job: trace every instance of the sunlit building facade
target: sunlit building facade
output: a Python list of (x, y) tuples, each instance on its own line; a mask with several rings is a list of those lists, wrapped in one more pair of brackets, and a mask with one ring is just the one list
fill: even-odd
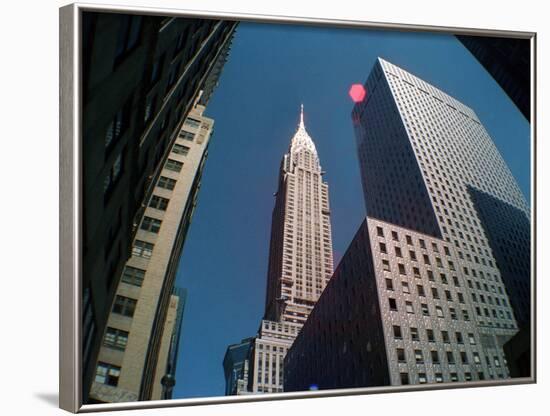
[(323, 173), (315, 145), (305, 128), (303, 108), (302, 106), (298, 129), (292, 138), (288, 153), (283, 156), (280, 169), (278, 187), (275, 197), (275, 206), (273, 210), (269, 259), (265, 314), (256, 337), (253, 342), (248, 361), (249, 369), (247, 392), (252, 393), (282, 392), (284, 383), (284, 357), (332, 275), (333, 269), (333, 260), (328, 185), (323, 179)]
[(432, 383), (506, 378), (511, 376), (502, 347), (521, 327), (530, 323), (530, 231), (529, 208), (514, 179), (484, 127), (472, 110), (438, 89), (383, 59), (378, 59), (365, 85), (366, 97), (355, 105), (352, 115), (355, 131), (367, 216), (334, 275), (286, 357), (285, 372), (285, 391), (305, 390), (311, 387), (332, 388)]
[(182, 125), (152, 190), (133, 241), (131, 255), (124, 267), (107, 322), (107, 327), (103, 336), (89, 397), (90, 402), (96, 403), (156, 400), (169, 397), (175, 380), (169, 380), (175, 373), (183, 310), (186, 292), (174, 291), (174, 284), (181, 254), (197, 201), (214, 121), (203, 115), (204, 106), (196, 104)]

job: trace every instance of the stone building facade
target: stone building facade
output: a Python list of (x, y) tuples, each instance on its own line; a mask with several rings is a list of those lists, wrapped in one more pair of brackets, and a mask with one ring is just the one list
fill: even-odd
[(146, 206), (133, 242), (132, 255), (125, 264), (108, 320), (95, 369), (95, 375), (90, 394), (90, 400), (94, 402), (111, 402), (161, 399), (163, 395), (162, 377), (166, 375), (167, 363), (175, 361), (170, 354), (174, 331), (177, 332), (178, 302), (184, 302), (173, 291), (174, 283), (181, 253), (185, 239), (197, 201), (201, 178), (208, 152), (208, 146), (213, 127), (213, 120), (203, 116), (204, 106), (196, 105), (185, 120), (173, 144), (169, 155), (154, 186)]
[[(449, 95), (389, 62), (379, 58), (365, 83), (366, 98), (354, 106), (352, 117), (355, 130), (367, 218), (326, 290), (287, 356), (286, 389), (303, 389), (322, 380), (326, 389), (331, 378), (333, 387), (478, 380), (485, 378), (504, 378), (510, 376), (502, 346), (523, 326), (530, 323), (530, 215), (528, 206), (514, 178), (475, 112)], [(327, 370), (313, 371), (307, 356), (321, 354), (323, 365), (333, 369), (330, 378), (323, 378)], [(350, 344), (339, 345), (347, 339), (360, 354), (346, 364), (342, 362), (342, 349), (350, 350)], [(331, 319), (328, 310), (344, 320), (327, 329), (320, 318)], [(434, 333), (433, 349), (426, 341), (428, 328)], [(326, 337), (321, 344), (314, 330), (321, 328)], [(401, 327), (399, 340), (392, 331), (394, 326)], [(461, 333), (464, 342), (460, 344), (453, 334)], [(423, 296), (418, 290), (418, 283), (423, 286)], [(390, 302), (390, 293), (398, 294)], [(366, 311), (356, 311), (362, 304)], [(383, 338), (385, 349), (379, 349)], [(420, 282), (428, 276), (427, 284)]]

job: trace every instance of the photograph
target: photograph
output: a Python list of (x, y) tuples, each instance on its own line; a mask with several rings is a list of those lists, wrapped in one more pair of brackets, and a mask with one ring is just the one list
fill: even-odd
[(101, 410), (104, 404), (231, 397), (265, 400), (300, 392), (316, 397), (324, 395), (534, 383), (534, 246), (532, 213), (534, 199), (532, 34), (392, 28), (339, 24), (189, 16), (92, 9), (79, 11), (80, 135), (78, 281), (79, 386), (82, 403)]

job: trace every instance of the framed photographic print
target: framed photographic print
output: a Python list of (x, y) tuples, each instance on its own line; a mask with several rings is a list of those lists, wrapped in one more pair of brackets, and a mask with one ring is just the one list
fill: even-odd
[(534, 229), (535, 97), (535, 33), (140, 8), (73, 4), (60, 9), (60, 98), (61, 110), (60, 407), (73, 412), (172, 406), (530, 383), (535, 381)]

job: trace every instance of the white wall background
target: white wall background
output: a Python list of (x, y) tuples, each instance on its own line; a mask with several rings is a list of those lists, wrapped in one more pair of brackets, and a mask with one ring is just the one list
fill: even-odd
[[(51, 415), (63, 413), (57, 408), (58, 358), (58, 106), (58, 8), (66, 3), (55, 0), (3, 1), (0, 43), (0, 101), (2, 120), (0, 162), (1, 197), (0, 210), (0, 249), (2, 265), (0, 272), (0, 356), (1, 414)], [(310, 17), (534, 31), (539, 33), (538, 82), (538, 213), (549, 212), (548, 196), (544, 185), (549, 176), (547, 160), (549, 156), (547, 111), (550, 68), (548, 54), (548, 10), (544, 10), (546, 2), (533, 0), (511, 1), (495, 0), (427, 1), (419, 0), (310, 2), (283, 0), (264, 2), (245, 0), (224, 1), (220, 0), (112, 0), (118, 4)], [(539, 384), (532, 385), (393, 394), (194, 407), (157, 410), (132, 411), (124, 414), (189, 415), (216, 415), (299, 414), (352, 414), (389, 415), (398, 413), (459, 415), (474, 414), (520, 415), (531, 411), (541, 415), (549, 392), (547, 347), (549, 303), (541, 301), (550, 295), (546, 278), (550, 271), (544, 256), (548, 246), (548, 219), (538, 214), (539, 267), (538, 272), (538, 316)]]

